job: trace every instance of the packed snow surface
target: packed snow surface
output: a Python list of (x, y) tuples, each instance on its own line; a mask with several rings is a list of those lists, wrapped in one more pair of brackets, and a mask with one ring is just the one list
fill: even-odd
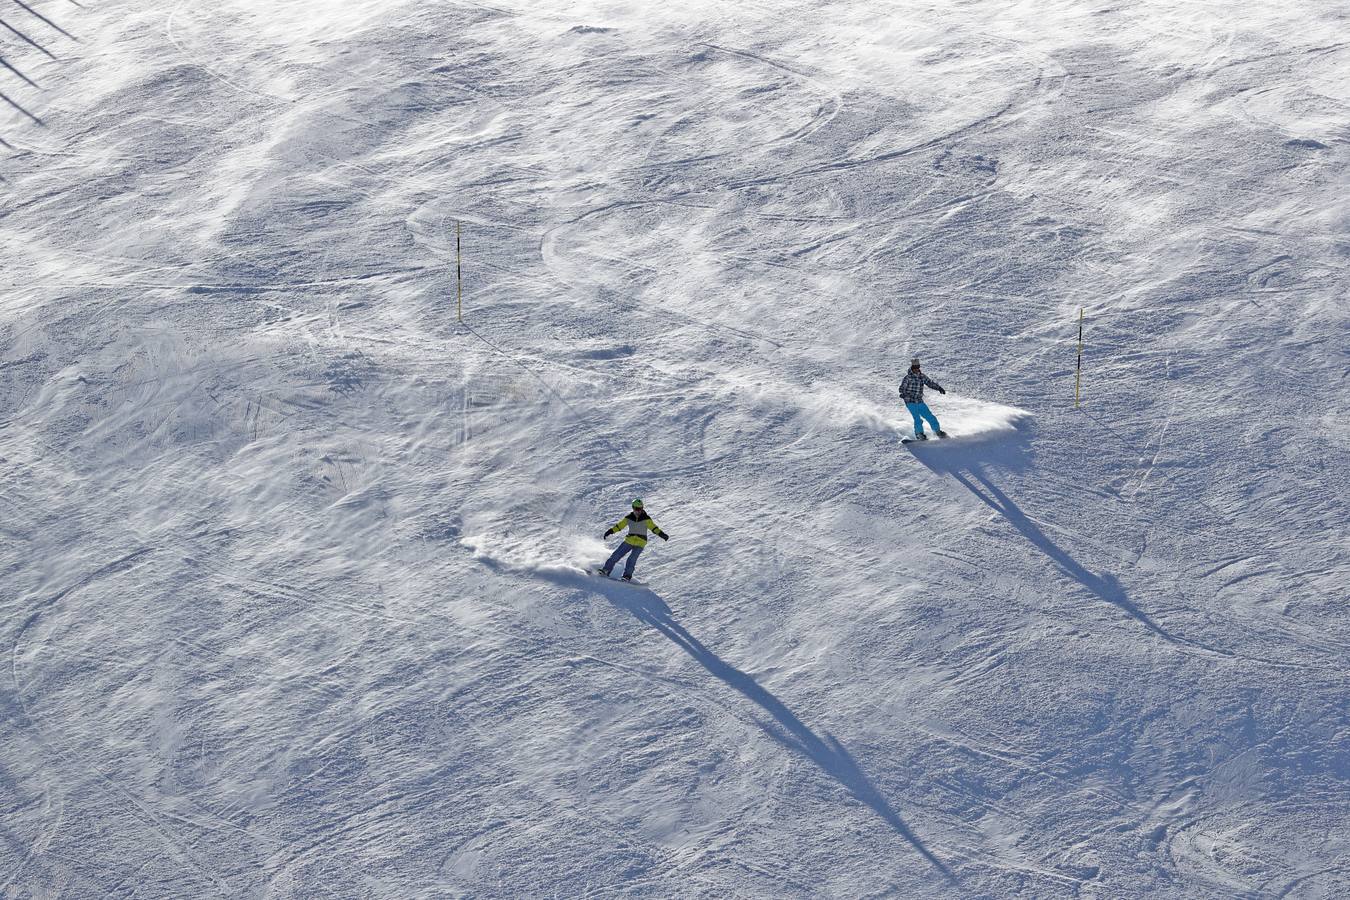
[[(1345, 897), (1350, 890), (1350, 301), (1350, 10), (1335, 1), (696, 2), (4, 0), (0, 21), (0, 897)], [(600, 537), (638, 495), (671, 538), (643, 551), (636, 589), (583, 574), (614, 547)], [(950, 392), (929, 398), (954, 440), (912, 449), (896, 386), (912, 355)], [(1079, 308), (1086, 312), (1082, 407), (1073, 406)], [(464, 322), (456, 323), (455, 224), (463, 246)]]

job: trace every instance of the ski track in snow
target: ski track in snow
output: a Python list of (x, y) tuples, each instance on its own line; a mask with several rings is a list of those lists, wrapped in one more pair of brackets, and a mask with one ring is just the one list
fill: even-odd
[[(0, 698), (0, 894), (19, 896), (478, 896), (1335, 897), (1350, 877), (1347, 721), (1350, 429), (1345, 396), (1350, 52), (1343, 15), (1328, 5), (1238, 9), (1213, 1), (1013, 5), (345, 3), (22, 2), (0, 15), (0, 570), (8, 674)], [(639, 591), (585, 575), (609, 550), (598, 537), (639, 494), (672, 537), (642, 554)], [(895, 387), (912, 354), (950, 391), (929, 399), (954, 439), (901, 447), (911, 428)], [(463, 224), (466, 322), (455, 322), (454, 222)], [(1086, 308), (1083, 406), (1072, 408), (1078, 307)]]

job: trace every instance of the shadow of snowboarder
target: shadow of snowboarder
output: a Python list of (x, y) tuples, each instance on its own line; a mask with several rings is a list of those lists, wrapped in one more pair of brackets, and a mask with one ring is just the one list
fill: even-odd
[(818, 735), (771, 693), (746, 674), (723, 660), (677, 622), (665, 602), (651, 590), (600, 583), (597, 587), (612, 605), (659, 632), (678, 646), (711, 674), (755, 704), (772, 717), (772, 722), (759, 722), (760, 727), (778, 743), (808, 759), (878, 815), (951, 883), (956, 883), (957, 878), (948, 866), (931, 852), (866, 776), (846, 748), (830, 734)]
[(986, 467), (991, 465), (1011, 471), (1023, 471), (1031, 462), (1031, 428), (1019, 428), (1015, 438), (991, 444), (949, 448), (935, 447), (932, 452), (918, 452), (914, 454), (921, 463), (937, 474), (949, 475), (983, 503), (1000, 514), (1006, 521), (1062, 571), (1100, 599), (1114, 606), (1156, 635), (1171, 643), (1200, 646), (1172, 634), (1157, 624), (1131, 601), (1117, 578), (1109, 573), (1093, 574), (1059, 546), (998, 487), (986, 473)]

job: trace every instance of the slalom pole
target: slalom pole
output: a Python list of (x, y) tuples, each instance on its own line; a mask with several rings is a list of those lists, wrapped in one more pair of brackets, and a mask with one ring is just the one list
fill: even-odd
[(1078, 350), (1075, 383), (1075, 409), (1079, 408), (1080, 400), (1081, 371), (1083, 347), (1083, 320), (1084, 310), (1080, 306), (1080, 313), (1078, 343)]
[(456, 263), (457, 285), (457, 322), (463, 323), (462, 308), (462, 265), (461, 242), (461, 224), (457, 219), (456, 224)]

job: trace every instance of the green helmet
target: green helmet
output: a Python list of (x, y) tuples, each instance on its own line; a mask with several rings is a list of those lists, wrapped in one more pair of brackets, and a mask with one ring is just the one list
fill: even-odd
[(632, 505), (633, 509), (639, 509), (643, 508), (643, 501), (639, 498), (633, 500)]

